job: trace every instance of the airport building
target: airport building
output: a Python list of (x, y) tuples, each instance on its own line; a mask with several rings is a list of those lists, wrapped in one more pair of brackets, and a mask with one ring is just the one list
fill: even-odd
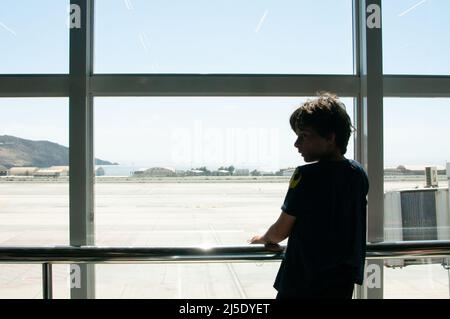
[(1, 165), (0, 166), (0, 176), (4, 176), (8, 175), (8, 170), (5, 166)]

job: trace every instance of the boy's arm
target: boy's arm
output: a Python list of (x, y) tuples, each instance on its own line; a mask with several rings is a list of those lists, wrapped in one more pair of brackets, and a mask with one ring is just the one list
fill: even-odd
[(282, 212), (279, 217), (277, 221), (272, 225), (269, 228), (264, 235), (260, 236), (255, 236), (248, 241), (252, 244), (277, 244), (287, 238), (290, 234), (294, 225), (296, 218), (293, 216), (284, 212)]

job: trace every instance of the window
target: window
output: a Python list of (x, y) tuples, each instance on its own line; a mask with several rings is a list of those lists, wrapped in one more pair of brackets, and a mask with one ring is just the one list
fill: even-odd
[(28, 245), (32, 243), (36, 245), (68, 244), (69, 209), (68, 142), (68, 98), (1, 98), (0, 103), (1, 116), (0, 120), (0, 164), (2, 168), (0, 179), (0, 209), (1, 245)]
[(448, 54), (450, 50), (450, 27), (448, 20), (450, 9), (450, 2), (445, 0), (422, 1), (414, 0), (382, 0), (383, 12), (383, 55), (384, 61), (383, 66), (385, 74), (413, 74), (436, 75), (446, 75), (450, 74), (450, 60)]
[(233, 298), (237, 299), (258, 298), (275, 298), (276, 290), (272, 288), (279, 266), (279, 262), (223, 263), (199, 263), (191, 264), (187, 263), (169, 264), (129, 265), (114, 265), (100, 264), (96, 265), (96, 298), (135, 298), (139, 299), (144, 298), (168, 299), (193, 298)]
[[(442, 98), (385, 98), (384, 104), (384, 241), (439, 240), (450, 240), (450, 221), (448, 209), (448, 184), (446, 170), (450, 156), (450, 149), (443, 138), (450, 133), (447, 121), (450, 115), (450, 99)], [(441, 265), (446, 258), (419, 258), (417, 259), (388, 259), (384, 261), (384, 288), (385, 298), (448, 298), (448, 272)], [(432, 167), (436, 180), (427, 187), (426, 167)]]
[[(280, 207), (293, 171), (285, 170), (305, 163), (294, 147), (296, 136), (289, 126), (289, 114), (306, 99), (302, 97), (129, 97), (119, 98), (99, 97), (94, 99), (95, 157), (120, 165), (98, 165), (97, 169), (102, 168), (104, 175), (96, 176), (95, 197), (96, 245), (139, 246), (188, 246), (243, 245), (251, 236), (264, 232), (281, 212)], [(252, 263), (125, 265), (96, 265), (96, 277), (97, 297), (103, 298), (274, 298), (276, 291), (271, 287), (280, 263), (260, 262)], [(343, 98), (349, 114), (353, 120), (353, 98)], [(353, 140), (351, 139), (346, 157), (353, 158)], [(233, 175), (228, 172), (230, 165), (234, 167)]]
[(0, 62), (0, 74), (69, 73), (69, 29), (68, 25), (69, 15), (69, 0), (42, 0), (38, 1), (28, 0), (1, 0), (0, 5)]
[[(416, 261), (396, 260), (397, 264), (402, 263), (406, 267), (399, 267), (395, 268), (391, 266), (384, 268), (384, 282), (383, 287), (385, 299), (449, 299), (449, 277), (448, 270), (438, 263), (426, 259)], [(389, 262), (389, 260), (384, 261)], [(392, 264), (392, 259), (390, 262)]]
[[(28, 246), (69, 245), (69, 190), (68, 161), (68, 98), (0, 98), (0, 246)], [(0, 298), (42, 298), (42, 270), (41, 265), (2, 264), (0, 268)], [(67, 297), (69, 291), (67, 283), (68, 265), (53, 266), (54, 292), (56, 298)]]
[[(43, 299), (42, 278), (42, 264), (27, 264), (17, 263), (15, 264), (0, 264), (0, 299)], [(52, 264), (53, 286), (53, 298), (58, 299), (70, 299), (70, 280), (69, 276), (70, 272), (69, 265), (61, 264)], [(32, 245), (27, 242), (27, 246)]]
[[(450, 239), (450, 225), (448, 217), (446, 193), (448, 186), (446, 174), (446, 162), (450, 157), (450, 148), (439, 142), (443, 136), (447, 136), (450, 132), (446, 120), (450, 114), (450, 99), (412, 98), (386, 98), (384, 104), (384, 157), (385, 169), (384, 174), (385, 206), (385, 240), (425, 240)], [(426, 167), (432, 167), (436, 176), (436, 183), (430, 183), (427, 188)]]
[[(306, 98), (299, 97), (131, 97), (127, 98), (95, 98), (94, 134), (96, 158), (120, 165), (97, 165), (96, 193), (96, 244), (101, 245), (157, 245), (242, 244), (254, 233), (270, 225), (278, 215), (288, 180), (292, 174), (291, 169), (305, 162), (294, 147), (296, 136), (289, 126), (290, 113)], [(344, 98), (348, 112), (353, 119), (353, 99)], [(351, 137), (346, 157), (353, 158), (353, 139)]]
[(221, 73), (338, 74), (353, 74), (352, 41), (352, 0), (336, 1), (289, 0), (281, 5), (274, 1), (216, 1), (202, 0), (189, 2), (180, 0), (162, 1), (138, 1), (96, 0), (95, 44), (95, 73)]

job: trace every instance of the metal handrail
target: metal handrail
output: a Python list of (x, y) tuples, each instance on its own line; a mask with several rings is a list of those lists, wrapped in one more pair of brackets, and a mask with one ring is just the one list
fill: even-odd
[[(272, 251), (262, 244), (230, 246), (200, 246), (172, 247), (108, 246), (18, 246), (14, 247), (0, 246), (0, 263), (51, 263), (56, 264), (79, 263), (152, 263), (191, 262), (231, 262), (262, 260), (278, 260), (283, 259), (285, 246), (280, 246), (280, 251)], [(435, 257), (450, 257), (450, 240), (438, 240), (436, 241), (411, 241), (368, 243), (366, 249), (366, 259), (372, 259)]]
[[(274, 261), (283, 259), (285, 246), (280, 246), (276, 251), (261, 244), (253, 245), (230, 246), (162, 247), (132, 247), (72, 246), (22, 246), (12, 247), (0, 246), (0, 263), (42, 263), (42, 282), (44, 300), (52, 298), (52, 264), (87, 263), (158, 263), (201, 262), (227, 262)], [(413, 258), (450, 257), (450, 240), (438, 240), (436, 241), (411, 241), (368, 243), (366, 249), (366, 259), (388, 259), (393, 258), (404, 259)]]

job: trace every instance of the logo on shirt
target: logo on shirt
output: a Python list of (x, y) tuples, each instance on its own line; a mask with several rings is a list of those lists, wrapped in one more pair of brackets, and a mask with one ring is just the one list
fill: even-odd
[(298, 168), (297, 167), (293, 174), (290, 180), (289, 184), (289, 188), (295, 188), (298, 184), (301, 179), (302, 175), (300, 169)]

